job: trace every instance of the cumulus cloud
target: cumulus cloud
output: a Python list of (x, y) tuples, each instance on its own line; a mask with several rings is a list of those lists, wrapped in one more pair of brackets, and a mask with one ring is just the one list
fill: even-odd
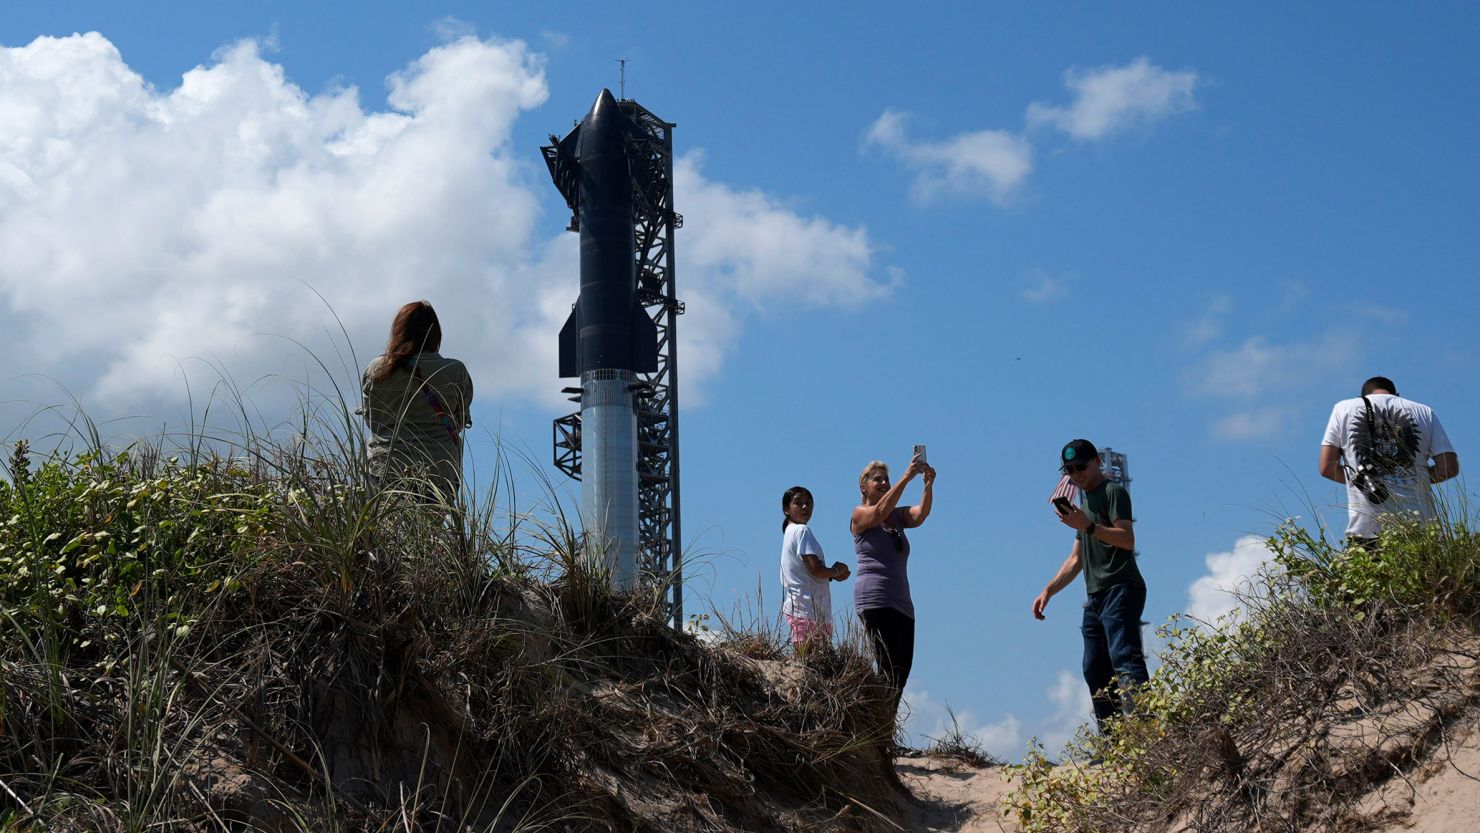
[[(0, 345), (12, 366), (46, 374), (80, 395), (88, 409), (149, 411), (182, 398), (180, 370), (203, 362), (241, 382), (313, 374), (313, 352), (344, 380), (382, 346), (395, 308), (422, 296), (437, 305), (446, 333), (445, 350), (470, 364), (480, 397), (512, 395), (556, 403), (556, 338), (576, 293), (577, 236), (567, 232), (546, 240), (538, 232), (541, 202), (553, 196), (534, 149), (511, 143), (515, 121), (546, 100), (545, 58), (518, 41), (476, 37), (449, 24), (448, 40), (388, 77), (388, 107), (367, 110), (354, 86), (307, 93), (250, 40), (224, 47), (169, 89), (154, 88), (129, 67), (113, 44), (95, 32), (0, 49), (0, 292)], [(776, 197), (707, 180), (695, 154), (676, 165), (676, 203), (689, 222), (678, 238), (680, 297), (688, 303), (679, 345), (688, 392), (700, 391), (738, 341), (747, 313), (784, 293), (789, 303), (826, 305), (868, 302), (890, 292), (893, 279), (878, 278), (877, 246), (866, 231), (791, 211)], [(359, 356), (345, 356), (340, 324)]]
[(1048, 700), (1054, 704), (1054, 710), (1039, 740), (1051, 755), (1062, 749), (1071, 740), (1082, 725), (1093, 719), (1093, 706), (1090, 692), (1081, 675), (1068, 670), (1060, 670), (1056, 675), (1054, 683), (1047, 692)]
[(1123, 66), (1108, 65), (1088, 70), (1071, 69), (1065, 72), (1065, 84), (1074, 96), (1067, 106), (1054, 106), (1038, 102), (1031, 104), (1026, 112), (1029, 126), (1051, 125), (1079, 140), (1097, 140), (1137, 124), (1146, 124), (1164, 117), (1196, 108), (1195, 89), (1199, 79), (1197, 73), (1189, 70), (1169, 71), (1152, 64), (1147, 57), (1142, 56)]
[(897, 158), (916, 174), (911, 193), (918, 201), (927, 202), (946, 196), (985, 197), (999, 203), (1008, 202), (1032, 169), (1032, 146), (1023, 137), (1005, 131), (989, 130), (962, 133), (941, 141), (934, 142), (910, 139), (906, 127), (909, 114), (887, 109), (873, 124), (864, 136), (864, 146), (878, 148)]
[(1241, 536), (1230, 551), (1206, 555), (1207, 574), (1197, 579), (1190, 587), (1186, 614), (1205, 622), (1212, 622), (1230, 614), (1242, 605), (1237, 595), (1250, 591), (1249, 579), (1274, 557), (1265, 540), (1256, 536)]
[(528, 260), (537, 203), (519, 183), (507, 139), (515, 117), (546, 99), (541, 61), (520, 43), (463, 38), (428, 52), (388, 79), (390, 111), (365, 112), (353, 87), (309, 95), (286, 79), (281, 67), (263, 59), (255, 41), (234, 44), (184, 75), (177, 89), (156, 91), (128, 67), (110, 41), (97, 34), (39, 39), (24, 47), (0, 50), (0, 110), (8, 117), (0, 157), (28, 185), (0, 191), (0, 317), (8, 334), (0, 337), (20, 365), (45, 370), (102, 403), (133, 408), (179, 389), (174, 358), (215, 357), (247, 379), (279, 372), (285, 345), (265, 332), (326, 349), (320, 334), (328, 317), (304, 284), (323, 294), (359, 344), (374, 351), (398, 302), (424, 296), (441, 306), (450, 339), (464, 353), (507, 353), (520, 338), (520, 322), (508, 305), (466, 301), (515, 292), (509, 280)]
[[(896, 158), (914, 173), (911, 196), (919, 202), (931, 202), (945, 197), (986, 198), (1003, 205), (1012, 201), (1033, 170), (1034, 147), (1024, 132), (995, 129), (962, 132), (938, 141), (913, 139), (906, 130), (910, 114), (889, 108), (876, 119), (863, 136), (863, 147), (878, 149)], [(1065, 72), (1065, 83), (1074, 96), (1071, 104), (1061, 107), (1033, 101), (1027, 108), (1025, 118), (1028, 129), (1043, 125), (1054, 126), (1078, 140), (1098, 140), (1137, 124), (1147, 124), (1175, 113), (1195, 109), (1196, 73), (1190, 70), (1170, 72), (1154, 65), (1144, 56), (1122, 66), (1106, 66), (1087, 71), (1072, 69)]]
[[(904, 698), (909, 711), (905, 724), (906, 731), (916, 745), (927, 746), (931, 740), (944, 737), (952, 732), (951, 715), (946, 703), (936, 700), (928, 691), (921, 689), (906, 690)], [(1017, 755), (1023, 743), (1020, 721), (1010, 714), (996, 723), (984, 723), (971, 711), (955, 711), (956, 724), (964, 735), (979, 744), (992, 755), (1009, 758)]]

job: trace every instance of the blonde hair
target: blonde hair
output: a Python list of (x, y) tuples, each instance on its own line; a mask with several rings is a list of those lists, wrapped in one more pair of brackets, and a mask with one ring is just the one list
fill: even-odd
[(859, 479), (859, 485), (861, 490), (868, 479), (870, 474), (876, 470), (882, 470), (887, 477), (889, 473), (889, 468), (887, 464), (882, 461), (874, 460), (867, 464), (860, 474)]

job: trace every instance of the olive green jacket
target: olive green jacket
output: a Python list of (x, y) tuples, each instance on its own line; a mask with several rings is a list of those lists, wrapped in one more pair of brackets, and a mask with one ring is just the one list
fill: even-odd
[[(396, 476), (413, 467), (429, 467), (432, 474), (445, 478), (455, 490), (461, 483), (462, 439), (466, 429), (471, 426), (470, 407), (473, 396), (472, 380), (464, 364), (432, 352), (422, 352), (408, 362), (420, 372), (421, 380), (407, 367), (396, 368), (384, 381), (372, 382), (372, 375), (383, 364), (384, 356), (373, 359), (362, 376), (363, 405), (360, 410), (369, 428), (368, 454), (372, 472), (380, 476)], [(427, 394), (428, 390), (435, 396), (446, 416), (439, 415)]]

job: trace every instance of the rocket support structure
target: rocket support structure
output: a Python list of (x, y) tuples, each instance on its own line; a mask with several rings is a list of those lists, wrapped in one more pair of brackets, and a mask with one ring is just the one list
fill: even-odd
[(588, 114), (570, 133), (544, 150), (553, 180), (573, 211), (572, 229), (580, 232), (580, 294), (559, 337), (560, 377), (579, 377), (580, 414), (557, 420), (557, 462), (560, 466), (561, 426), (566, 430), (565, 444), (574, 465), (561, 467), (581, 480), (581, 517), (585, 534), (584, 557), (608, 570), (615, 588), (633, 590), (644, 572), (655, 572), (641, 557), (645, 548), (640, 517), (644, 478), (654, 479), (653, 472), (644, 472), (643, 416), (645, 395), (653, 386), (644, 376), (659, 371), (659, 329), (645, 307), (639, 281), (634, 209), (636, 172), (651, 164), (641, 150), (652, 137), (621, 107), (608, 90), (603, 90)]

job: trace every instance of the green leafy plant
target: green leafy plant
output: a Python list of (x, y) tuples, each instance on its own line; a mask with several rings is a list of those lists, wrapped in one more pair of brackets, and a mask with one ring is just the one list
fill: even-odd
[(1001, 807), (1027, 831), (1132, 831), (1169, 822), (1205, 831), (1289, 829), (1338, 831), (1360, 826), (1354, 800), (1405, 756), (1415, 756), (1444, 731), (1444, 722), (1473, 704), (1476, 679), (1471, 663), (1448, 647), (1475, 638), (1471, 623), (1480, 612), (1480, 540), (1462, 523), (1390, 523), (1374, 547), (1339, 547), (1291, 520), (1284, 522), (1268, 540), (1274, 562), (1242, 591), (1242, 612), (1213, 624), (1176, 617), (1158, 632), (1166, 642), (1157, 674), (1134, 692), (1135, 713), (1112, 721), (1106, 737), (1081, 731), (1057, 764), (1038, 745), (1008, 774), (1018, 782)]

